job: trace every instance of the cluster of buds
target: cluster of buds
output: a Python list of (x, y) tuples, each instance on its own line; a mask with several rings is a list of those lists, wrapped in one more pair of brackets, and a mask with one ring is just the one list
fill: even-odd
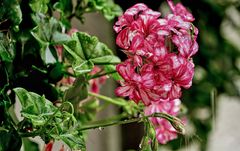
[[(198, 30), (192, 23), (195, 19), (190, 12), (180, 3), (175, 5), (171, 0), (167, 1), (172, 13), (162, 17), (160, 13), (152, 10), (142, 3), (137, 4), (127, 10), (123, 15), (119, 17), (117, 22), (115, 23), (114, 28), (117, 34), (116, 43), (129, 58), (122, 63), (117, 65), (116, 69), (123, 79), (120, 83), (122, 85), (115, 90), (115, 91), (118, 96), (127, 97), (137, 103), (142, 102), (145, 106), (145, 114), (148, 115), (158, 112), (166, 113), (175, 116), (179, 113), (181, 101), (180, 100), (182, 89), (187, 89), (191, 86), (194, 73), (194, 65), (191, 57), (198, 51), (198, 45), (196, 41)], [(177, 137), (177, 132), (166, 119), (154, 118), (149, 118), (154, 124), (158, 141), (163, 144)]]

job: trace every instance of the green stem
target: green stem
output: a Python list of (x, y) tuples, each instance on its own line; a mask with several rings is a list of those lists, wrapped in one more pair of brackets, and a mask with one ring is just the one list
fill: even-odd
[(32, 69), (36, 70), (44, 74), (47, 74), (47, 71), (43, 69), (41, 69), (33, 65), (32, 64)]
[(69, 105), (71, 109), (71, 114), (73, 114), (74, 110), (72, 104), (68, 102), (63, 102), (61, 106), (51, 115), (42, 127), (42, 128), (35, 131), (25, 133), (19, 132), (19, 135), (22, 137), (34, 137), (39, 135), (43, 133), (44, 130), (45, 132), (45, 128), (54, 117), (57, 113), (59, 111), (63, 109), (61, 108), (63, 108), (65, 104)]
[(42, 133), (41, 132), (36, 130), (37, 131), (29, 132), (25, 133), (19, 132), (18, 133), (20, 137), (33, 137), (38, 136)]
[(96, 74), (90, 77), (90, 79), (94, 79), (97, 78), (110, 74), (116, 73), (118, 71), (110, 71), (112, 72), (108, 72), (101, 74)]
[[(69, 102), (63, 102), (59, 108), (49, 117), (51, 118), (48, 118), (48, 119), (45, 123), (40, 130), (40, 133), (44, 131), (45, 129), (45, 128), (54, 117), (57, 113), (58, 112), (63, 109), (65, 103), (67, 103), (69, 106)], [(70, 106), (73, 111), (72, 107), (73, 109), (73, 107), (71, 104)]]
[[(114, 125), (119, 125), (131, 123), (137, 122), (141, 122), (145, 121), (144, 118), (155, 117), (163, 118), (167, 120), (172, 124), (172, 123), (177, 124), (182, 124), (180, 123), (175, 123), (180, 121), (179, 119), (173, 116), (169, 115), (165, 113), (156, 113), (146, 116), (135, 118), (127, 120), (121, 121), (111, 121), (107, 120), (107, 121), (109, 121), (110, 122), (105, 122), (106, 120), (102, 121), (96, 121), (95, 123), (83, 126), (79, 129), (80, 131), (87, 130), (91, 129), (100, 128), (106, 127)], [(175, 129), (176, 125), (175, 126), (173, 125)]]
[(133, 118), (133, 119), (121, 121), (113, 121), (106, 123), (101, 123), (89, 125), (84, 126), (79, 129), (81, 131), (91, 129), (99, 128), (115, 125), (119, 125), (131, 123), (138, 122), (142, 120), (142, 118)]
[(68, 76), (74, 77), (78, 77), (77, 76), (69, 72), (65, 71), (63, 71), (64, 74)]
[(127, 104), (125, 102), (121, 102), (117, 100), (115, 100), (109, 97), (99, 94), (91, 92), (89, 92), (87, 93), (91, 96), (93, 96), (107, 102), (113, 104), (120, 106), (124, 106)]

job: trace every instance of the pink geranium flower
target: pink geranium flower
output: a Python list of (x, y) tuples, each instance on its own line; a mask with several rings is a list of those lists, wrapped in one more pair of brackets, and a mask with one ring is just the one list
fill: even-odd
[(181, 30), (181, 34), (179, 35), (174, 35), (173, 34), (172, 41), (178, 48), (179, 54), (184, 57), (187, 58), (189, 58), (193, 56), (198, 50), (198, 45), (196, 41), (196, 36), (192, 35), (189, 34), (188, 31), (184, 30)]
[(153, 11), (146, 6), (146, 5), (142, 3), (139, 3), (130, 8), (126, 10), (124, 14), (118, 18), (118, 20), (115, 24), (114, 26), (114, 30), (118, 33), (125, 28), (130, 26), (132, 22), (138, 18), (140, 14), (143, 14), (153, 16), (156, 18), (158, 18), (161, 14), (158, 12)]
[(54, 142), (55, 141), (51, 140), (46, 144), (45, 143), (44, 151), (52, 151), (53, 146)]
[(195, 20), (192, 14), (180, 3), (177, 3), (174, 7), (174, 4), (172, 0), (167, 0), (168, 4), (174, 15), (181, 16), (182, 19), (186, 21), (191, 22)]
[[(181, 103), (179, 99), (182, 93), (182, 89), (187, 89), (191, 86), (194, 73), (194, 65), (192, 61), (192, 57), (198, 50), (198, 45), (196, 41), (198, 33), (198, 29), (191, 23), (194, 19), (191, 13), (180, 3), (175, 5), (171, 0), (167, 1), (173, 13), (167, 15), (163, 18), (160, 18), (160, 13), (153, 11), (143, 4), (137, 4), (127, 10), (118, 20), (114, 25), (114, 29), (118, 35), (117, 36), (116, 41), (117, 45), (123, 49), (122, 51), (127, 55), (128, 59), (122, 63), (118, 65), (116, 69), (123, 79), (123, 80), (118, 83), (122, 84), (115, 91), (118, 96), (127, 97), (137, 103), (141, 102), (146, 106), (144, 111), (146, 115), (163, 112), (175, 116), (178, 114)], [(177, 132), (173, 127), (166, 119), (156, 118), (150, 118), (154, 125), (156, 130), (156, 137), (160, 143), (164, 144), (177, 137)]]
[[(157, 18), (161, 15), (159, 12), (153, 11), (150, 9), (144, 4), (140, 3), (135, 5), (126, 11), (123, 15), (119, 17), (118, 21), (116, 22), (114, 26), (114, 30), (118, 33), (119, 33), (116, 39), (116, 42), (118, 46), (124, 49), (128, 49), (130, 46), (133, 39), (136, 35), (140, 35), (144, 36), (148, 35), (148, 31), (152, 31), (148, 29), (150, 28), (156, 28), (157, 24)], [(145, 28), (140, 28), (138, 27), (142, 27), (145, 26)], [(155, 35), (155, 32), (151, 32), (154, 33)], [(150, 35), (149, 38), (150, 40)]]
[(172, 53), (164, 56), (154, 67), (155, 76), (155, 80), (158, 81), (156, 84), (153, 89), (157, 92), (157, 94), (161, 95), (161, 98), (164, 99), (168, 98), (171, 99), (176, 99), (181, 97), (181, 87), (186, 88), (186, 89), (190, 87), (192, 83), (192, 79), (194, 74), (194, 64), (183, 57), (179, 56), (175, 54)]
[[(95, 93), (99, 93), (100, 89), (100, 85), (104, 84), (107, 78), (107, 76), (101, 76), (101, 77), (93, 79), (92, 78), (89, 82), (90, 87), (90, 91)], [(90, 72), (90, 75), (93, 75), (101, 71), (101, 68), (97, 67), (99, 66), (94, 66), (93, 70)]]
[(128, 97), (133, 100), (137, 103), (141, 100), (145, 105), (149, 105), (151, 101), (157, 101), (160, 97), (160, 96), (154, 93), (153, 88), (155, 84), (154, 74), (150, 71), (141, 71), (138, 73), (135, 72), (136, 66), (135, 68), (131, 59), (128, 60), (121, 64), (117, 65), (117, 68), (116, 68), (120, 75), (123, 77), (124, 81), (121, 81), (121, 86), (116, 89), (115, 91), (118, 96)]

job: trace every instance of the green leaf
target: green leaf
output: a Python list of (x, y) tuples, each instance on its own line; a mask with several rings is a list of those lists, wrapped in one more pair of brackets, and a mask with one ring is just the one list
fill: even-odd
[(48, 69), (49, 73), (48, 71), (49, 82), (55, 83), (61, 80), (63, 76), (63, 65), (60, 63), (58, 62), (54, 64), (49, 66)]
[(22, 13), (20, 8), (19, 1), (17, 0), (3, 0), (1, 1), (0, 10), (0, 19), (1, 21), (6, 20), (10, 20), (11, 22), (12, 27), (14, 27), (14, 29), (18, 29), (18, 25), (21, 23), (22, 19)]
[(147, 118), (146, 120), (148, 121), (144, 122), (145, 129), (145, 133), (143, 137), (140, 145), (141, 147), (140, 146), (141, 151), (157, 151), (158, 147), (158, 142), (156, 138), (156, 134), (155, 129), (152, 123)]
[(26, 138), (22, 138), (23, 143), (24, 147), (24, 151), (39, 151), (39, 148), (37, 143), (32, 141), (31, 140)]
[(72, 0), (60, 0), (54, 4), (53, 7), (56, 11), (60, 12), (60, 20), (63, 25), (68, 29), (72, 28), (71, 25), (71, 17), (70, 17), (73, 13), (73, 7)]
[(42, 14), (35, 14), (37, 15), (33, 15), (32, 17), (37, 26), (32, 29), (31, 33), (35, 39), (39, 42), (40, 46), (41, 46), (40, 53), (42, 60), (46, 63), (55, 63), (57, 59), (56, 50), (54, 50), (50, 48), (54, 45), (52, 44), (61, 44), (71, 39), (70, 38), (67, 34), (65, 34), (60, 32), (61, 28), (61, 26), (58, 21), (54, 18), (53, 17), (49, 18), (45, 16)]
[(116, 5), (113, 1), (114, 0), (89, 0), (88, 2), (88, 6), (87, 11), (100, 11), (104, 16), (107, 20), (111, 20), (118, 16), (120, 16), (122, 14), (122, 10), (120, 6)]
[[(49, 46), (45, 47), (47, 48), (43, 47), (41, 48), (41, 53), (42, 51), (41, 55), (44, 60), (46, 64), (52, 63), (56, 63), (57, 61), (57, 57), (56, 50), (54, 49), (50, 49), (53, 47)], [(42, 50), (43, 49), (45, 48), (45, 50)]]
[(112, 72), (116, 71), (115, 73), (110, 74), (113, 78), (113, 79), (117, 81), (122, 80), (122, 78), (117, 71), (116, 70), (116, 66), (114, 65), (105, 65), (104, 68), (105, 71), (108, 72)]
[(33, 12), (38, 13), (43, 13), (43, 14), (47, 13), (48, 9), (47, 3), (48, 4), (50, 0), (31, 0), (29, 4), (29, 5), (31, 8)]
[(13, 59), (15, 55), (14, 51), (14, 47), (12, 43), (6, 36), (1, 33), (0, 34), (0, 58), (2, 61), (11, 62), (12, 62)]
[(35, 14), (37, 15), (33, 15), (32, 17), (34, 21), (37, 25), (31, 32), (32, 35), (42, 44), (47, 45), (52, 42), (54, 42), (52, 37), (61, 27), (57, 20), (53, 17), (49, 18), (45, 16), (42, 14)]
[(56, 30), (53, 34), (52, 41), (53, 41), (57, 44), (61, 44), (65, 42), (70, 40), (70, 36), (64, 33), (61, 33), (57, 31)]
[(70, 60), (72, 62), (76, 61), (77, 60), (81, 60), (79, 61), (86, 60), (83, 50), (83, 49), (80, 42), (79, 41), (78, 36), (75, 34), (72, 35), (72, 40), (63, 45), (65, 49), (74, 59), (74, 61)]
[(121, 7), (115, 4), (113, 4), (109, 6), (105, 6), (102, 10), (102, 12), (104, 16), (107, 20), (112, 20), (116, 17), (121, 15), (122, 14), (122, 10)]
[[(72, 113), (66, 112), (68, 110), (67, 109), (64, 105), (62, 108), (64, 107), (64, 112), (62, 112), (49, 101), (44, 98), (44, 96), (39, 96), (38, 94), (31, 92), (29, 92), (22, 88), (15, 88), (14, 90), (18, 97), (22, 106), (22, 110), (21, 112), (22, 116), (30, 120), (32, 123), (34, 127), (32, 128), (40, 128), (41, 132), (39, 135), (44, 139), (49, 138), (49, 137), (55, 139), (64, 141), (71, 149), (81, 149), (85, 150), (84, 140), (81, 133), (77, 130), (76, 120)], [(62, 105), (68, 104), (72, 107), (72, 105), (68, 102), (64, 102), (64, 104)], [(71, 109), (73, 113), (73, 108), (72, 108), (71, 107)], [(47, 126), (49, 129), (44, 128)], [(73, 89), (74, 91), (77, 89)], [(77, 82), (79, 82), (78, 79)]]
[(11, 62), (12, 62), (12, 58), (13, 59), (11, 54), (9, 52), (5, 47), (2, 42), (1, 44), (0, 42), (0, 56), (2, 61)]
[(83, 125), (88, 122), (93, 120), (94, 119), (95, 119), (97, 112), (97, 110), (99, 106), (99, 100), (98, 100), (94, 97), (89, 97), (88, 96), (87, 101), (83, 101), (78, 104), (80, 104), (79, 107), (80, 113), (79, 111), (76, 115), (76, 117)]
[[(22, 116), (30, 120), (34, 126), (43, 126), (50, 116), (52, 115), (58, 110), (49, 100), (45, 99), (45, 97), (32, 92), (28, 92), (28, 91), (22, 88), (14, 88), (14, 91), (18, 97), (19, 100), (22, 106), (22, 108), (21, 112)], [(56, 116), (60, 114), (59, 111), (56, 115)]]
[(94, 66), (93, 62), (90, 60), (86, 60), (88, 61), (78, 62), (79, 61), (74, 62), (72, 66), (73, 66), (73, 70), (74, 70), (77, 76), (82, 74), (91, 72)]
[(64, 133), (62, 133), (58, 135), (51, 135), (52, 138), (59, 140), (61, 140), (67, 144), (71, 149), (75, 149), (85, 151), (85, 144), (84, 139), (81, 133), (79, 132), (74, 128), (70, 129)]
[(38, 28), (41, 28), (38, 26), (34, 28), (33, 28), (31, 33), (36, 40), (43, 46), (44, 44), (44, 46), (48, 46), (49, 44), (48, 39), (49, 37), (44, 35), (43, 33), (42, 35), (42, 30)]
[(92, 71), (94, 64), (115, 64), (120, 62), (120, 58), (119, 60), (118, 57), (114, 56), (111, 50), (104, 44), (98, 41), (97, 37), (88, 35), (88, 34), (81, 32), (77, 32), (72, 35), (72, 40), (69, 41), (64, 44), (65, 51), (72, 57), (68, 57), (68, 59), (72, 64), (74, 72), (78, 75), (84, 74)]
[(89, 59), (95, 64), (116, 64), (121, 62), (121, 61), (117, 56), (111, 55), (105, 55), (107, 56), (98, 57), (93, 59)]
[(11, 151), (20, 150), (22, 143), (21, 138), (16, 131), (9, 131), (1, 130), (0, 133), (0, 151)]
[(72, 13), (73, 5), (71, 0), (60, 0), (53, 5), (54, 9), (55, 9), (60, 12), (63, 17), (67, 17), (71, 15)]
[(112, 50), (107, 47), (104, 43), (99, 42), (96, 46), (94, 50), (91, 51), (91, 58), (94, 58), (106, 55), (113, 55), (113, 54)]
[(83, 76), (79, 76), (75, 81), (72, 87), (71, 87), (67, 90), (65, 92), (64, 96), (64, 100), (70, 101), (70, 102), (74, 103), (78, 103), (79, 101), (87, 98), (88, 94), (87, 81), (85, 77)]

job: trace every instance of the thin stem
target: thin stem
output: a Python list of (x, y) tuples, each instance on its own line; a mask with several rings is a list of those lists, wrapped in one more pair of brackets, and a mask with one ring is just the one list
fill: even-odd
[(79, 129), (81, 131), (91, 129), (99, 128), (115, 125), (119, 125), (126, 124), (130, 123), (139, 122), (143, 119), (141, 118), (133, 118), (133, 119), (121, 121), (112, 121), (108, 123), (101, 123), (97, 124), (87, 125), (84, 127), (84, 126)]
[(107, 72), (102, 74), (96, 74), (90, 77), (90, 79), (94, 79), (97, 78), (110, 74), (116, 73), (118, 71), (114, 70), (116, 71)]
[[(176, 126), (177, 125), (173, 125), (174, 124), (182, 124), (178, 122), (181, 121), (177, 118), (173, 116), (169, 115), (165, 113), (156, 113), (146, 116), (135, 118), (127, 120), (121, 121), (111, 121), (103, 123), (101, 123), (105, 121), (96, 121), (95, 123), (87, 125), (84, 126), (79, 129), (80, 131), (92, 129), (106, 127), (114, 125), (119, 125), (131, 123), (138, 122), (143, 122), (144, 120), (144, 118), (155, 117), (163, 118), (166, 119), (172, 124), (176, 130), (178, 130)], [(181, 126), (183, 125), (179, 125)]]
[(47, 71), (39, 68), (33, 65), (32, 64), (32, 69), (36, 70), (44, 74), (47, 74)]
[(70, 106), (72, 114), (71, 112), (72, 115), (74, 111), (72, 104), (68, 102), (63, 102), (61, 106), (51, 115), (42, 127), (42, 128), (35, 131), (25, 133), (19, 132), (19, 135), (22, 137), (34, 137), (39, 135), (42, 134), (45, 129), (45, 128), (47, 125), (54, 117), (57, 113), (58, 111), (63, 110), (61, 109), (65, 106), (63, 105), (66, 104)]
[(20, 137), (33, 137), (37, 136), (41, 134), (39, 130), (35, 130), (37, 131), (29, 132), (25, 133), (19, 132), (18, 133)]
[(64, 74), (68, 76), (74, 77), (78, 77), (77, 76), (69, 72), (65, 71), (63, 71)]
[[(51, 118), (48, 118), (48, 119), (45, 123), (40, 130), (40, 133), (45, 130), (45, 128), (47, 125), (54, 117), (57, 113), (58, 112), (63, 109), (65, 103), (67, 103), (69, 106), (69, 102), (63, 102), (59, 108), (49, 117)], [(74, 106), (70, 105), (71, 108)], [(73, 109), (72, 108), (72, 110), (73, 110)]]
[(107, 102), (113, 104), (120, 106), (124, 106), (127, 104), (125, 102), (121, 102), (117, 100), (115, 100), (109, 97), (99, 94), (91, 92), (89, 92), (87, 93), (91, 96), (93, 96)]

